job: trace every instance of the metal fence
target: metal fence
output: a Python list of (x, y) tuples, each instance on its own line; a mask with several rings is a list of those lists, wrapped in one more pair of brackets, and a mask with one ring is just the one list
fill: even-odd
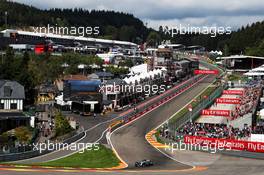
[[(212, 104), (216, 98), (217, 98), (221, 95), (224, 88), (225, 87), (219, 86), (210, 96), (209, 94), (208, 98), (204, 99), (195, 107), (190, 112), (189, 110), (182, 116), (178, 118), (171, 118), (168, 122), (168, 129), (170, 133), (171, 136), (175, 137), (177, 129), (184, 125), (185, 124), (190, 121), (193, 121), (198, 118), (202, 110), (206, 108)], [(177, 117), (176, 115), (175, 117)]]
[(203, 75), (199, 75), (191, 78), (184, 83), (179, 86), (173, 90), (168, 93), (160, 95), (160, 97), (156, 99), (151, 102), (146, 104), (145, 106), (141, 108), (131, 112), (123, 116), (122, 120), (126, 123), (128, 121), (132, 119), (134, 119), (136, 114), (139, 114), (153, 107), (153, 106), (167, 98), (171, 98), (172, 94), (173, 96), (174, 94), (184, 90), (185, 89), (189, 86), (190, 86), (198, 81), (204, 77)]
[[(29, 147), (32, 149), (30, 150), (22, 150), (26, 152), (9, 153), (4, 154), (0, 154), (0, 162), (13, 161), (21, 160), (23, 159), (27, 159), (39, 156), (52, 152), (47, 149), (40, 153), (40, 151), (38, 150), (32, 150), (33, 147)], [(64, 140), (62, 143), (65, 143), (70, 144), (80, 139), (85, 135), (85, 131), (83, 129), (79, 132), (78, 132), (73, 136)]]

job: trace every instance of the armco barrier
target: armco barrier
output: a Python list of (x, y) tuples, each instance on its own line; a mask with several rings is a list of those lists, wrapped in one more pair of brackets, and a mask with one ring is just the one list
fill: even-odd
[(119, 120), (114, 122), (109, 126), (108, 130), (109, 128), (109, 132), (112, 132), (110, 131), (114, 130), (119, 127), (123, 125), (124, 121), (123, 120)]
[[(220, 96), (222, 92), (225, 88), (220, 86), (205, 100), (204, 100), (198, 105), (190, 112), (188, 111), (187, 113), (180, 117), (176, 119), (172, 118), (168, 121), (170, 134), (175, 137), (176, 135), (176, 130), (187, 122), (191, 120), (192, 120), (196, 119), (199, 115), (201, 111), (201, 110), (211, 105), (216, 98)], [(199, 63), (210, 69), (218, 69), (221, 74), (218, 76), (223, 76), (224, 74), (223, 70), (222, 70), (215, 66), (202, 61)]]
[[(147, 112), (160, 105), (170, 100), (176, 96), (180, 93), (186, 90), (192, 86), (199, 81), (206, 77), (205, 75), (198, 75), (194, 77), (175, 87), (167, 91), (163, 94), (160, 94), (157, 99), (153, 100), (152, 102), (145, 105), (144, 107), (137, 109), (137, 112), (133, 111), (123, 116), (122, 118), (123, 123), (121, 124), (125, 124), (132, 121), (141, 116)], [(108, 129), (111, 131), (118, 128), (119, 126), (114, 128)]]
[(220, 96), (223, 90), (223, 87), (219, 86), (207, 99), (205, 99), (199, 103), (196, 107), (194, 107), (192, 111), (188, 111), (183, 115), (181, 117), (174, 119), (176, 118), (171, 118), (168, 123), (168, 128), (170, 132), (170, 134), (174, 137), (176, 137), (176, 130), (186, 123), (191, 120), (193, 121), (194, 120), (199, 116), (201, 111), (205, 108), (211, 105), (214, 101), (214, 100)]
[[(19, 153), (3, 154), (0, 155), (0, 162), (15, 161), (20, 160), (27, 159), (39, 156), (52, 152), (53, 151), (50, 151), (46, 150), (41, 153), (37, 150), (28, 151)], [(69, 138), (62, 142), (69, 144), (74, 142), (78, 140), (84, 136), (85, 134), (86, 133), (82, 130), (83, 131), (77, 134), (72, 137)]]

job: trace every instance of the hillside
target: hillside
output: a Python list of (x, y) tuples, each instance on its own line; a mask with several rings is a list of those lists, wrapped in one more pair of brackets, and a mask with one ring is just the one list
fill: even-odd
[(220, 50), (224, 51), (225, 55), (238, 54), (248, 54), (260, 56), (264, 56), (262, 52), (264, 45), (264, 21), (255, 23), (249, 26), (245, 26), (234, 32), (230, 35), (219, 35), (216, 37), (212, 37), (209, 35), (200, 35), (196, 34), (184, 35), (178, 35), (172, 38), (171, 36), (166, 35), (161, 31), (155, 31), (152, 29), (146, 27), (140, 19), (136, 18), (131, 14), (123, 13), (123, 12), (87, 10), (81, 9), (53, 9), (43, 10), (30, 6), (5, 0), (0, 0), (0, 29), (4, 28), (5, 20), (5, 11), (8, 11), (8, 28), (27, 28), (30, 26), (35, 26), (37, 27), (50, 25), (55, 26), (65, 26), (69, 27), (73, 26), (76, 27), (80, 26), (85, 27), (90, 26), (94, 27), (99, 25), (100, 31), (100, 35), (96, 37), (129, 41), (141, 44), (146, 41), (150, 46), (156, 46), (163, 40), (171, 40), (172, 43), (180, 43), (188, 46), (193, 45), (200, 45), (205, 47), (208, 51), (213, 50)]
[[(219, 35), (216, 37), (211, 37), (208, 35), (199, 35), (195, 34), (189, 35), (177, 35), (176, 37), (172, 38), (173, 43), (181, 43), (185, 45), (198, 45), (205, 46), (207, 50), (215, 50), (217, 49), (222, 50), (226, 52), (226, 55), (235, 54), (246, 54), (246, 53), (260, 56), (261, 54), (257, 54), (252, 51), (253, 50), (257, 48), (255, 47), (261, 47), (260, 45), (264, 43), (264, 21), (260, 22), (256, 22), (251, 25), (247, 25), (246, 27), (242, 26), (241, 28), (236, 31), (234, 31), (229, 35)], [(164, 36), (163, 34), (162, 38), (171, 39), (171, 36)], [(162, 32), (159, 33), (162, 35)]]
[(144, 25), (142, 21), (130, 14), (120, 12), (108, 11), (102, 11), (78, 9), (55, 9), (43, 10), (30, 6), (18, 3), (5, 0), (0, 0), (0, 27), (3, 27), (5, 24), (5, 11), (9, 12), (8, 13), (8, 28), (24, 28), (30, 26), (35, 26), (35, 27), (51, 25), (74, 27), (83, 26), (81, 27), (93, 26), (91, 27), (99, 26), (100, 30), (100, 37), (111, 39), (117, 39), (129, 41), (136, 42), (138, 43), (146, 38), (149, 31)]

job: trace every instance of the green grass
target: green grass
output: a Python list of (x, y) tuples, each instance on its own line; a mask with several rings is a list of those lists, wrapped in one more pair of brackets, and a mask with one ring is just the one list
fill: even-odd
[(100, 145), (98, 150), (90, 150), (92, 151), (87, 150), (82, 153), (76, 153), (70, 156), (60, 159), (53, 161), (37, 164), (33, 164), (36, 165), (45, 166), (60, 167), (64, 167), (83, 168), (109, 168), (113, 167), (118, 166), (120, 162), (111, 149), (104, 147), (106, 146)]
[(245, 81), (248, 79), (244, 76), (239, 74), (234, 74), (234, 73), (230, 75), (228, 75), (228, 80), (231, 81), (235, 81), (242, 80), (240, 81)]
[[(211, 95), (209, 94), (212, 94), (217, 87), (210, 87), (212, 86), (209, 87), (198, 97), (190, 103), (187, 105), (190, 105), (191, 103), (192, 107), (193, 108), (194, 108), (203, 100), (204, 96), (208, 96), (207, 97)], [(170, 122), (174, 123), (172, 122), (176, 122), (177, 119), (185, 115), (188, 111), (188, 106), (184, 108), (174, 115), (175, 116), (171, 118), (170, 121)]]
[(157, 142), (162, 143), (160, 144), (165, 144), (165, 143), (160, 137), (160, 132), (159, 131), (155, 133), (155, 135)]

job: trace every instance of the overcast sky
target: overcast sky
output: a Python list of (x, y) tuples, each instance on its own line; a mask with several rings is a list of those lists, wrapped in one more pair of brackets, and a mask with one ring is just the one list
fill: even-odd
[(62, 8), (84, 8), (89, 10), (94, 9), (100, 9), (120, 11), (131, 13), (142, 20), (147, 23), (149, 27), (153, 27), (157, 29), (159, 25), (176, 26), (182, 25), (201, 26), (221, 26), (226, 27), (230, 26), (235, 29), (243, 25), (249, 24), (253, 22), (264, 20), (264, 5), (263, 0), (53, 0), (49, 1), (41, 0), (13, 0), (15, 1), (35, 6), (42, 9), (55, 8), (53, 7)]

